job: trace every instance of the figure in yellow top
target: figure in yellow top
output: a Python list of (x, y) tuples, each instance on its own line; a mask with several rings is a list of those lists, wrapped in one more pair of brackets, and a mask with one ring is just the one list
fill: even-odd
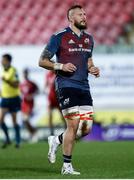
[(9, 54), (4, 54), (2, 57), (2, 62), (3, 70), (1, 78), (2, 82), (1, 93), (0, 112), (0, 121), (1, 127), (5, 134), (6, 139), (2, 147), (4, 148), (11, 143), (10, 140), (7, 127), (4, 121), (5, 117), (8, 111), (11, 115), (15, 130), (16, 142), (16, 147), (18, 148), (20, 144), (20, 129), (18, 124), (17, 123), (17, 119), (16, 115), (19, 110), (20, 110), (21, 104), (19, 86), (19, 80), (17, 72), (15, 68), (11, 65), (12, 61), (12, 56)]
[[(2, 79), (3, 83), (2, 82), (1, 96), (4, 98), (12, 98), (20, 95), (18, 84), (19, 81), (17, 72), (15, 68), (11, 66), (8, 68), (4, 68), (2, 75)], [(3, 62), (4, 64), (4, 61)]]

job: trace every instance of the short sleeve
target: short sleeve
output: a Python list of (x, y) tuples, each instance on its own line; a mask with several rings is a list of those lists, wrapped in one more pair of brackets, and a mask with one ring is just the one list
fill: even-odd
[(93, 53), (94, 43), (93, 37), (91, 35), (90, 37), (90, 43), (89, 43), (91, 51), (90, 50), (88, 58), (91, 58)]
[(19, 75), (16, 69), (15, 68), (15, 72), (14, 81), (19, 81)]
[(48, 43), (45, 48), (45, 50), (47, 50), (49, 54), (50, 52), (51, 59), (54, 55), (55, 54), (56, 54), (59, 48), (60, 44), (60, 37), (59, 39), (58, 35), (52, 35)]
[(15, 71), (14, 68), (10, 68), (8, 72), (4, 74), (4, 78), (9, 81), (13, 80), (15, 75)]

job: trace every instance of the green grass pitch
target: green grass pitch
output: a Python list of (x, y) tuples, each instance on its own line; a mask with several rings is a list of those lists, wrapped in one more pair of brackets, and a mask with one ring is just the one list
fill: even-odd
[(134, 178), (134, 142), (128, 142), (80, 142), (76, 143), (74, 150), (73, 157), (73, 164), (75, 168), (81, 172), (81, 176), (73, 176), (61, 175), (60, 172), (62, 164), (62, 160), (61, 147), (57, 154), (57, 160), (55, 164), (49, 164), (47, 157), (48, 146), (46, 142), (43, 142), (35, 144), (28, 144), (24, 143), (20, 149), (15, 149), (13, 145), (12, 145), (6, 149), (0, 149), (0, 179), (5, 178), (27, 178), (25, 179), (31, 178), (33, 179), (40, 178), (44, 179), (49, 178), (53, 179), (54, 178), (58, 179), (71, 178), (82, 178), (80, 179), (89, 178), (104, 178), (102, 179), (109, 178)]

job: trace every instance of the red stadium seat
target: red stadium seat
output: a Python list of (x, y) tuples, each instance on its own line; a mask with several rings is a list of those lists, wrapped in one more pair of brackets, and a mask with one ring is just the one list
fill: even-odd
[[(65, 13), (70, 6), (74, 4), (74, 0), (66, 0), (62, 1), (56, 0), (51, 1), (41, 0), (36, 1), (30, 0), (22, 0), (24, 1), (16, 0), (12, 0), (12, 4), (7, 0), (0, 0), (0, 10), (1, 14), (0, 21), (0, 32), (2, 35), (0, 42), (1, 45), (10, 44), (45, 44), (48, 40), (52, 33), (61, 29), (68, 24)], [(79, 3), (85, 7), (87, 14), (87, 19), (89, 27), (89, 31), (94, 35), (97, 44), (106, 44), (111, 45), (118, 41), (118, 37), (122, 34), (124, 26), (128, 23), (130, 23), (133, 19), (134, 0), (129, 1), (127, 0), (102, 0), (104, 1), (97, 0), (93, 0), (87, 1), (83, 0), (79, 0)], [(107, 36), (104, 35), (107, 34)]]

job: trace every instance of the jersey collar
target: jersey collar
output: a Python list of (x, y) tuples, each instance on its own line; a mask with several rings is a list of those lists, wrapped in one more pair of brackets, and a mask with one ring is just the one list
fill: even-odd
[(84, 34), (84, 30), (81, 30), (80, 36), (79, 36), (69, 27), (67, 27), (67, 31), (72, 32), (72, 35), (73, 33), (76, 37), (77, 35), (77, 38), (82, 38), (80, 37)]

